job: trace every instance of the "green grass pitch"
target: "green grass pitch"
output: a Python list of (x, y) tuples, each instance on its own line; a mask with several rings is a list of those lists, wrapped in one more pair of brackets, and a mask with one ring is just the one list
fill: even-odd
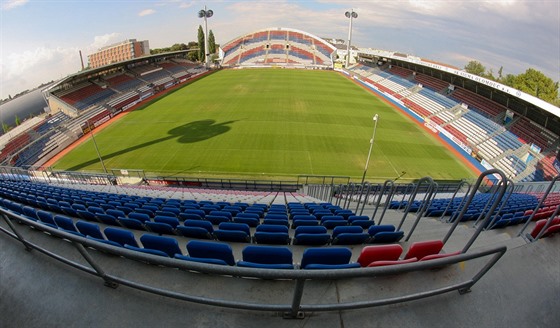
[[(199, 80), (128, 114), (95, 135), (106, 168), (141, 169), (147, 173), (168, 176), (182, 176), (284, 179), (302, 174), (351, 176), (354, 180), (361, 180), (374, 124), (372, 117), (378, 113), (379, 119), (367, 179), (377, 181), (397, 177), (403, 170), (408, 173), (402, 178), (411, 179), (428, 176), (438, 179), (472, 178), (474, 174), (436, 139), (400, 112), (385, 104), (369, 92), (336, 72), (283, 69), (248, 69), (244, 70), (222, 70)], [(91, 139), (77, 147), (55, 164), (55, 169), (95, 172), (103, 171)]]

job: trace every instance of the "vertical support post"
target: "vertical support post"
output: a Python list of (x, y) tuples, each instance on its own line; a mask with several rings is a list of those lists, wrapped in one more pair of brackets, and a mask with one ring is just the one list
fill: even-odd
[[(504, 182), (508, 179), (503, 172), (494, 168), (493, 170), (488, 170), (482, 173), (481, 177), (477, 181), (477, 186), (473, 189), (476, 191), (480, 185), (483, 177), (490, 174), (496, 173), (500, 175), (502, 179), (501, 181), (502, 183), (499, 188), (498, 195), (489, 211), (485, 219), (482, 224), (478, 226), (475, 232), (471, 238), (464, 247), (461, 253), (467, 252), (483, 229), (489, 222), (492, 218), (492, 213), (494, 212), (506, 191), (508, 185)], [(467, 206), (463, 209), (466, 210)], [(457, 219), (460, 221), (460, 218)], [(472, 200), (472, 198), (469, 199)]]
[(105, 282), (105, 286), (112, 288), (114, 288), (118, 287), (118, 284), (107, 277), (106, 273), (104, 271), (95, 261), (87, 251), (83, 245), (79, 243), (73, 242), (72, 242), (77, 249), (84, 258), (91, 266), (97, 273), (99, 277), (101, 277)]
[(30, 251), (33, 249), (29, 244), (17, 230), (14, 225), (5, 213), (1, 213), (1, 215), (10, 228), (14, 233), (17, 237), (18, 240), (24, 245), (26, 250), (29, 251)]
[(296, 283), (292, 300), (291, 309), (291, 311), (289, 312), (284, 313), (284, 318), (297, 318), (301, 319), (304, 318), (304, 313), (299, 310), (300, 309), (301, 301), (303, 294), (304, 289), (305, 279), (299, 278), (301, 279), (296, 279)]

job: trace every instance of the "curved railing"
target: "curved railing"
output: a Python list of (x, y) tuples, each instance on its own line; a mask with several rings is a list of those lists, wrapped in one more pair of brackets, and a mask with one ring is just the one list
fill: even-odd
[[(38, 223), (0, 207), (0, 214), (12, 231), (0, 226), (1, 231), (19, 241), (30, 251), (36, 250), (72, 267), (101, 278), (108, 287), (116, 288), (119, 284), (154, 294), (195, 303), (239, 309), (282, 312), (285, 318), (303, 318), (306, 311), (334, 311), (365, 308), (405, 302), (429, 297), (457, 290), (461, 294), (465, 293), (483, 277), (505, 253), (507, 249), (505, 246), (482, 250), (426, 261), (382, 267), (331, 270), (287, 270), (257, 269), (229, 266), (223, 266), (186, 261), (158, 256), (109, 245), (79, 236)], [(266, 304), (214, 298), (194, 295), (140, 283), (116, 274), (120, 270), (108, 271), (115, 268), (110, 265), (104, 266), (90, 253), (95, 252), (91, 248), (130, 259), (173, 268), (223, 276), (229, 276), (233, 279), (254, 278), (271, 280), (271, 284), (278, 279), (292, 281), (294, 284), (291, 302), (275, 304)], [(308, 280), (327, 281), (366, 277), (373, 279), (391, 275), (399, 275), (409, 272), (433, 269), (473, 260), (485, 257), (490, 257), (473, 276), (461, 271), (460, 281), (432, 289), (379, 299), (374, 299), (368, 294), (366, 299), (324, 304), (303, 304), (302, 300)], [(53, 236), (69, 240), (90, 266), (83, 264), (47, 249), (26, 239), (19, 229), (27, 225)], [(25, 224), (17, 228), (13, 221)], [(439, 271), (428, 271), (437, 275)], [(462, 275), (467, 275), (464, 280)], [(447, 275), (445, 281), (449, 281)]]

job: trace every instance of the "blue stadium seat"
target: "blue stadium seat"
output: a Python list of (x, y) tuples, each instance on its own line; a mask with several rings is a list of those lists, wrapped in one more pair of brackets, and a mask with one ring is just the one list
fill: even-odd
[(108, 227), (104, 229), (104, 233), (108, 241), (109, 240), (115, 242), (122, 246), (129, 245), (135, 247), (139, 247), (134, 235), (131, 231), (117, 228)]
[(223, 222), (219, 224), (218, 229), (214, 231), (214, 235), (217, 239), (221, 241), (240, 242), (250, 242), (251, 236), (250, 228), (247, 224), (239, 223), (227, 222)]
[(129, 229), (140, 230), (146, 230), (144, 224), (140, 221), (136, 219), (121, 217), (116, 220), (118, 221), (120, 225)]
[(75, 225), (79, 232), (86, 236), (90, 236), (97, 239), (105, 239), (105, 238), (101, 232), (99, 225), (92, 223), (80, 220), (75, 223)]
[(75, 226), (73, 220), (67, 217), (60, 215), (55, 215), (54, 220), (59, 229), (62, 229), (68, 232), (72, 232), (79, 233), (79, 232)]
[(370, 237), (370, 234), (364, 232), (362, 226), (338, 226), (333, 229), (332, 236), (332, 245), (351, 245), (362, 244), (368, 241)]
[(320, 247), (322, 248), (309, 248), (304, 251), (300, 267), (303, 269), (336, 269), (357, 268), (361, 267), (359, 263), (349, 263), (352, 255), (351, 249), (345, 248), (334, 247), (326, 248)]
[(289, 244), (290, 240), (288, 231), (288, 227), (283, 225), (271, 225), (264, 224), (257, 226), (256, 231), (253, 236), (254, 241), (258, 244), (266, 244), (285, 245)]
[[(215, 264), (220, 264), (234, 266), (235, 262), (231, 246), (225, 243), (192, 240), (188, 242), (186, 246), (189, 257), (193, 259), (197, 259), (203, 262)], [(220, 263), (216, 263), (216, 260), (221, 261)]]
[(42, 210), (38, 210), (36, 213), (38, 218), (40, 222), (53, 228), (57, 228), (56, 221), (55, 223), (53, 215), (49, 212)]
[(212, 223), (208, 221), (198, 220), (185, 220), (183, 226), (178, 226), (176, 229), (177, 233), (186, 237), (205, 239), (214, 239), (213, 233), (214, 231)]
[(154, 222), (165, 223), (169, 225), (174, 229), (178, 226), (180, 222), (179, 221), (176, 217), (172, 217), (159, 215), (156, 214), (156, 215), (153, 219)]
[(174, 238), (161, 236), (157, 236), (148, 234), (145, 234), (140, 237), (140, 240), (144, 248), (158, 250), (166, 253), (168, 257), (173, 257), (177, 254), (182, 255), (182, 253), (179, 247), (177, 240)]
[(162, 222), (158, 222), (146, 221), (144, 224), (145, 226), (148, 230), (161, 235), (164, 234), (168, 234), (172, 235), (175, 234), (174, 228), (170, 225), (166, 223)]
[(300, 226), (296, 227), (293, 242), (294, 245), (299, 245), (320, 246), (325, 245), (329, 243), (331, 239), (331, 235), (327, 233), (327, 228), (323, 226)]
[(293, 260), (293, 256), (291, 251), (289, 248), (277, 246), (248, 246), (243, 249), (242, 254), (243, 260), (237, 262), (237, 266), (242, 267), (276, 269), (294, 269)]

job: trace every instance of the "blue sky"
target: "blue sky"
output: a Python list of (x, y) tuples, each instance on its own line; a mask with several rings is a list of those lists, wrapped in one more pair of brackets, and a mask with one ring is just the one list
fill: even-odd
[(560, 80), (560, 0), (504, 0), (482, 1), (429, 0), (311, 1), (246, 1), (116, 0), (0, 0), (0, 99), (47, 81), (59, 79), (80, 69), (78, 50), (84, 52), (84, 57), (103, 46), (127, 39), (149, 40), (151, 48), (165, 47), (177, 43), (186, 43), (196, 39), (197, 28), (203, 21), (197, 17), (197, 12), (206, 5), (215, 12), (209, 23), (209, 29), (213, 30), (217, 42), (223, 44), (240, 35), (268, 27), (286, 27), (298, 29), (323, 37), (347, 39), (348, 21), (343, 12), (352, 8), (360, 15), (354, 22), (353, 42), (356, 46), (398, 51), (462, 67), (470, 60), (478, 60), (496, 73), (502, 65), (505, 73), (519, 74), (530, 67), (540, 70), (556, 81)]

